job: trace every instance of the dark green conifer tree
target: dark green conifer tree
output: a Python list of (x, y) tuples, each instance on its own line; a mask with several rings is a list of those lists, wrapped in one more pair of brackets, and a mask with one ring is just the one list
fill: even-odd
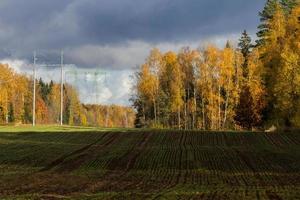
[(259, 120), (257, 118), (254, 112), (254, 103), (250, 90), (249, 86), (245, 84), (242, 88), (238, 105), (237, 104), (236, 114), (234, 118), (234, 119), (238, 125), (245, 129), (250, 130), (257, 125)]
[(265, 37), (268, 33), (269, 32), (269, 28), (267, 23), (273, 16), (277, 2), (278, 3), (281, 5), (284, 12), (286, 16), (288, 16), (293, 8), (298, 4), (300, 3), (300, 1), (298, 0), (267, 0), (267, 1), (264, 8), (263, 9), (259, 14), (261, 23), (258, 27), (259, 30), (258, 30), (257, 34), (258, 40), (256, 40), (256, 45), (259, 46), (265, 42)]
[(262, 11), (259, 13), (260, 19), (261, 24), (258, 26), (258, 30), (257, 34), (258, 40), (256, 40), (256, 45), (259, 46), (265, 42), (265, 37), (267, 33), (268, 35), (269, 29), (267, 22), (273, 17), (273, 16), (276, 6), (276, 5), (278, 2), (278, 0), (267, 0), (267, 1)]
[(244, 30), (238, 44), (239, 49), (241, 52), (244, 58), (244, 62), (242, 68), (243, 66), (243, 77), (246, 78), (248, 77), (249, 70), (248, 69), (248, 62), (249, 56), (253, 47), (251, 38), (248, 34), (246, 30)]

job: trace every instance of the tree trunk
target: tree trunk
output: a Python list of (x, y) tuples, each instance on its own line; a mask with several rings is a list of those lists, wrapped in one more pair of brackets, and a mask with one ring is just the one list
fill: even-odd
[(195, 129), (196, 125), (196, 119), (197, 109), (197, 105), (196, 90), (196, 86), (194, 89), (194, 103), (195, 109), (193, 114), (193, 118), (192, 129)]
[[(160, 105), (159, 96), (159, 85), (157, 85), (156, 90), (156, 97), (155, 101), (156, 105), (156, 120), (159, 122), (160, 119), (159, 118), (160, 108), (159, 110)], [(156, 80), (159, 82), (159, 79)]]
[(157, 124), (157, 113), (156, 106), (156, 102), (154, 99), (153, 104), (154, 108), (154, 112), (155, 124)]
[(184, 128), (186, 131), (187, 127), (187, 96), (186, 91), (185, 89), (184, 102)]
[[(235, 74), (236, 78), (235, 83), (236, 91), (238, 91), (239, 86), (238, 71), (237, 63), (235, 63)], [(236, 109), (238, 104), (239, 98), (238, 96), (235, 100), (235, 109)], [(235, 130), (237, 130), (237, 124), (236, 123), (234, 124)], [(235, 60), (236, 58), (236, 53), (234, 54), (235, 56)]]
[(106, 120), (105, 124), (106, 122), (106, 127), (108, 127), (108, 122), (109, 118), (108, 120), (109, 116), (109, 110), (107, 106), (106, 115)]
[(225, 109), (224, 113), (223, 126), (223, 130), (225, 126), (226, 125), (227, 115), (228, 104), (228, 100), (229, 98), (227, 93), (226, 98)]
[(125, 119), (125, 128), (128, 128), (128, 116), (126, 111), (125, 113), (125, 117), (124, 115)]
[(221, 95), (220, 97), (221, 93), (221, 87), (219, 83), (218, 90), (218, 128), (220, 131), (221, 127)]
[[(187, 82), (187, 88), (188, 90), (186, 99), (187, 107), (185, 115), (186, 115), (185, 129), (186, 131), (189, 127), (190, 129), (190, 121), (188, 116), (189, 115), (190, 117), (190, 110), (189, 106), (188, 101), (190, 98), (190, 92), (189, 85)], [(188, 112), (188, 115), (187, 114)]]
[(185, 119), (184, 120), (184, 129), (187, 130), (187, 104), (185, 101), (185, 106), (184, 115)]
[(178, 107), (178, 129), (181, 129), (181, 122), (180, 111), (180, 107)]
[(144, 124), (146, 122), (145, 109), (144, 103), (143, 105), (143, 116)]
[(204, 101), (203, 92), (202, 94), (202, 125), (203, 129), (206, 129), (205, 118), (205, 114)]
[(214, 118), (215, 104), (213, 94), (213, 86), (211, 89), (211, 94), (212, 92), (210, 100), (211, 102), (211, 109), (212, 107), (211, 111), (210, 116), (211, 114), (211, 120), (210, 129), (214, 130), (215, 129), (216, 129), (215, 125), (216, 121), (215, 123), (216, 120)]
[(6, 93), (6, 103), (5, 101), (6, 107), (6, 111), (4, 112), (6, 112), (5, 116), (6, 120), (5, 118), (6, 122), (7, 125), (9, 122), (9, 121), (8, 117), (9, 119), (8, 112), (9, 107), (8, 102), (8, 98)]
[[(226, 96), (225, 108), (224, 113), (223, 126), (223, 130), (225, 128), (227, 117), (228, 102), (229, 100), (229, 90), (227, 87)], [(229, 86), (230, 79), (228, 79), (228, 84)]]

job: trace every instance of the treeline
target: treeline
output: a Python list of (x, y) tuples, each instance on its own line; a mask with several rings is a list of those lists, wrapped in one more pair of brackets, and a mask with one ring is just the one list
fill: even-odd
[[(104, 127), (133, 127), (135, 114), (132, 108), (113, 105), (109, 106), (99, 105), (85, 105), (80, 102), (77, 90), (72, 86), (65, 84), (63, 92), (64, 90), (63, 124), (68, 125), (97, 126)], [(33, 80), (24, 75), (15, 73), (8, 65), (0, 65), (0, 124), (27, 124), (32, 123), (33, 86)], [(43, 81), (42, 79), (38, 79), (36, 86), (36, 124), (58, 124), (60, 121), (60, 84), (55, 83), (52, 81), (48, 83)]]
[(253, 129), (274, 124), (279, 127), (300, 126), (300, 9), (299, 2), (295, 0), (268, 0), (262, 12), (260, 12), (261, 21), (257, 35), (258, 39), (254, 44), (249, 35), (244, 30), (236, 48), (228, 42), (222, 50), (213, 45), (209, 45), (201, 49), (182, 48), (178, 53), (171, 52), (163, 53), (154, 48), (145, 62), (135, 74), (135, 92), (131, 100), (137, 111), (137, 115), (135, 123), (136, 127), (148, 127), (216, 130), (239, 129)]
[(85, 125), (97, 126), (106, 127), (111, 127), (109, 128), (116, 127), (130, 128), (134, 127), (135, 115), (135, 114), (134, 110), (130, 107), (126, 107), (115, 105), (108, 106), (98, 105), (83, 105), (83, 112), (86, 117), (86, 121)]

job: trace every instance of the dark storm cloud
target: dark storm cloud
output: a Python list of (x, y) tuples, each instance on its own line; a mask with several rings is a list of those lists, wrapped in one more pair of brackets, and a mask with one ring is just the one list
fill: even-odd
[(264, 4), (262, 0), (153, 0), (146, 1), (140, 0), (27, 0), (0, 0), (0, 45), (3, 50), (0, 51), (0, 56), (11, 54), (16, 56), (29, 58), (33, 49), (57, 49), (64, 48), (75, 49), (78, 55), (78, 48), (89, 45), (107, 47), (114, 47), (125, 44), (129, 41), (142, 41), (148, 43), (177, 42), (198, 40), (213, 35), (223, 35), (241, 32), (244, 28), (254, 32), (258, 19), (257, 14)]
[(204, 37), (208, 35), (228, 33), (239, 31), (244, 28), (253, 29), (257, 26), (257, 14), (263, 3), (263, 0), (254, 0), (250, 1), (244, 0), (201, 0), (153, 0), (148, 3), (144, 1), (129, 0), (125, 1), (115, 1), (105, 4), (100, 4), (95, 1), (90, 1), (75, 9), (79, 16), (79, 21), (82, 26), (81, 30), (83, 35), (87, 35), (95, 41), (102, 43), (108, 42), (117, 42), (128, 39), (132, 40), (135, 39), (158, 42), (163, 41), (170, 41), (186, 39), (192, 39), (196, 37)]
[[(8, 34), (10, 34), (10, 29), (12, 29), (14, 36), (18, 36), (24, 39), (34, 37), (41, 40), (42, 46), (46, 43), (47, 39), (54, 43), (57, 36), (57, 45), (61, 45), (65, 41), (67, 45), (72, 45), (78, 43), (85, 43), (94, 42), (107, 44), (116, 41), (121, 42), (125, 40), (130, 40), (165, 41), (187, 39), (195, 37), (239, 31), (244, 28), (253, 29), (257, 26), (257, 14), (264, 2), (261, 0), (200, 0), (153, 0), (149, 1), (133, 0), (72, 0), (28, 0), (24, 1), (18, 0), (3, 0), (0, 4), (0, 23), (8, 26)], [(70, 41), (68, 35), (70, 30), (74, 31), (71, 36), (77, 35), (77, 39)], [(1, 29), (6, 29), (6, 27), (1, 27)]]

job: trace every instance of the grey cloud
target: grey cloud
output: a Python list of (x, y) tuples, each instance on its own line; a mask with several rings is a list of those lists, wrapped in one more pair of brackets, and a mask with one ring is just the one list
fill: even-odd
[(189, 38), (190, 40), (201, 37), (205, 37), (211, 34), (226, 34), (242, 30), (243, 28), (254, 29), (257, 25), (257, 14), (264, 2), (260, 0), (245, 1), (247, 0), (228, 0), (224, 1), (216, 0), (156, 0), (149, 1), (129, 0), (121, 1), (117, 0), (107, 1), (100, 1), (92, 0), (90, 1), (80, 1), (73, 8), (74, 13), (77, 13), (78, 19), (78, 23), (82, 26), (81, 30), (81, 34), (89, 37), (90, 41), (102, 44), (107, 43), (120, 42), (128, 40), (141, 40), (157, 42), (166, 41), (176, 41)]
[(16, 0), (2, 0), (0, 7), (0, 43), (2, 47), (14, 49), (21, 51), (30, 51), (36, 48), (51, 49), (57, 48), (76, 47), (83, 45), (107, 45), (111, 44), (122, 43), (133, 40), (139, 40), (156, 43), (198, 39), (201, 37), (206, 37), (210, 35), (235, 33), (240, 31), (245, 28), (253, 30), (257, 25), (257, 13), (262, 7), (264, 1), (258, 0), (228, 0), (224, 1), (216, 0), (153, 0), (149, 1), (131, 0), (63, 0), (28, 0), (24, 1)]
[(198, 48), (201, 44), (206, 45), (210, 43), (213, 43), (220, 47), (224, 46), (227, 40), (233, 40), (240, 36), (236, 34), (230, 34), (228, 35), (218, 35), (204, 38), (203, 40), (186, 41), (174, 42), (169, 42), (153, 43), (142, 41), (131, 41), (124, 43), (120, 44), (102, 45), (87, 45), (81, 46), (77, 48), (73, 48), (66, 50), (65, 60), (69, 63), (76, 63), (76, 65), (80, 67), (93, 68), (101, 68), (107, 70), (111, 70), (134, 69), (138, 65), (142, 64), (152, 48), (159, 48), (162, 52), (166, 52), (170, 50), (176, 51), (178, 52), (182, 47), (189, 46), (192, 48)]
[(116, 70), (121, 69), (132, 68), (144, 61), (145, 58), (151, 49), (151, 45), (147, 43), (143, 42), (139, 42), (135, 41), (136, 42), (130, 42), (125, 44), (115, 45), (89, 45), (81, 46), (77, 48), (71, 49), (67, 51), (66, 59), (73, 63), (75, 63), (79, 66), (85, 66), (90, 68), (95, 67), (105, 68), (107, 70)]

